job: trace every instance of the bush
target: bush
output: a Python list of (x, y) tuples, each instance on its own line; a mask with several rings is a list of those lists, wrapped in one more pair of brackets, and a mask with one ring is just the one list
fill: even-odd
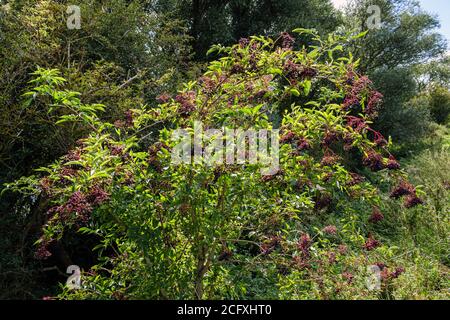
[(440, 124), (444, 124), (448, 123), (450, 112), (450, 93), (449, 89), (441, 86), (434, 86), (430, 91), (429, 95), (430, 103), (430, 109), (433, 120)]
[[(51, 258), (56, 244), (69, 248), (84, 235), (94, 240), (93, 250), (99, 254), (95, 259), (80, 255), (70, 257), (84, 269), (82, 289), (74, 291), (64, 289), (59, 298), (174, 298), (178, 299), (207, 298), (388, 298), (389, 288), (405, 271), (396, 258), (400, 249), (390, 243), (379, 224), (384, 220), (382, 199), (386, 196), (379, 187), (394, 186), (390, 197), (403, 198), (405, 207), (412, 208), (422, 203), (419, 190), (408, 183), (396, 160), (389, 152), (389, 141), (369, 126), (378, 113), (382, 98), (368, 78), (356, 72), (357, 63), (349, 53), (336, 61), (332, 54), (341, 50), (348, 38), (332, 35), (325, 41), (309, 30), (297, 29), (298, 33), (311, 37), (316, 45), (295, 52), (292, 48), (294, 38), (286, 33), (276, 40), (255, 36), (231, 47), (215, 47), (223, 57), (209, 65), (207, 72), (197, 81), (188, 82), (175, 97), (165, 94), (158, 97), (160, 104), (153, 107), (143, 106), (128, 111), (123, 119), (112, 124), (101, 120), (99, 116), (105, 107), (98, 104), (84, 104), (75, 92), (63, 90), (64, 83), (55, 70), (37, 70), (33, 89), (25, 96), (48, 103), (50, 114), (58, 113), (60, 124), (79, 122), (91, 132), (72, 151), (52, 165), (41, 169), (43, 175), (20, 180), (7, 186), (7, 190), (20, 191), (33, 202), (40, 201), (46, 221), (37, 244), (36, 257), (43, 260)], [(279, 147), (279, 159), (272, 152), (267, 163), (246, 161), (242, 166), (233, 161), (209, 163), (203, 158), (179, 164), (172, 163), (183, 133), (192, 133), (199, 121), (206, 128), (274, 130), (279, 109), (293, 96), (308, 99), (307, 103), (294, 105), (281, 116), (280, 137), (272, 131), (272, 151)], [(380, 290), (371, 290), (364, 284), (369, 274), (367, 267), (380, 265), (383, 284)], [(201, 140), (224, 144), (216, 132), (201, 135)], [(246, 149), (247, 160), (253, 155), (267, 160), (267, 153), (262, 148), (255, 153)], [(230, 146), (247, 145), (247, 140), (233, 140)], [(184, 150), (191, 157), (192, 150), (190, 146)], [(382, 177), (384, 183), (378, 183), (374, 177)], [(267, 171), (267, 165), (273, 165), (275, 170)], [(368, 171), (381, 173), (371, 176)], [(220, 153), (212, 153), (218, 160)], [(351, 170), (364, 168), (358, 173)]]

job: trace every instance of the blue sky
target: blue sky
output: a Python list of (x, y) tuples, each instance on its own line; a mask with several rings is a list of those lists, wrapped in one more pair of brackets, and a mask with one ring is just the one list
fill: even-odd
[[(419, 0), (422, 8), (426, 11), (433, 14), (437, 14), (441, 23), (441, 27), (440, 31), (447, 39), (449, 43), (449, 51), (450, 49), (450, 0)], [(330, 0), (338, 7), (343, 5), (349, 0)]]
[(450, 0), (420, 0), (421, 6), (424, 9), (428, 12), (438, 15), (441, 24), (441, 28), (440, 32), (445, 35), (449, 43), (450, 48)]

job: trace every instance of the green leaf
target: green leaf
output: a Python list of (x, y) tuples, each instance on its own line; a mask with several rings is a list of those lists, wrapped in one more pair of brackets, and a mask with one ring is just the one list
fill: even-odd
[(289, 91), (290, 93), (296, 96), (300, 96), (300, 91), (299, 93), (298, 89), (294, 88), (291, 88)]
[(282, 73), (283, 73), (281, 69), (277, 68), (272, 68), (274, 67), (270, 68), (267, 71), (267, 73), (273, 74), (277, 74), (282, 75)]
[(317, 34), (317, 31), (314, 29), (297, 28), (292, 31), (292, 32), (300, 34), (309, 34), (313, 35)]
[(367, 30), (363, 32), (362, 32), (357, 35), (353, 36), (352, 39), (358, 39), (364, 37), (368, 32), (368, 30)]
[(310, 94), (308, 93), (310, 93), (312, 84), (310, 80), (306, 80), (305, 82), (304, 80), (304, 93), (306, 96)]
[(321, 49), (317, 48), (308, 53), (308, 57), (312, 59), (315, 59), (319, 54), (319, 50)]

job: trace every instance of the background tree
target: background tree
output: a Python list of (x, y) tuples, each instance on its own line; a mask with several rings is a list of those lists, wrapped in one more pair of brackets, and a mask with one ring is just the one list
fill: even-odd
[(218, 0), (182, 0), (174, 4), (179, 15), (190, 24), (190, 33), (194, 40), (193, 45), (196, 59), (205, 61), (207, 50), (214, 44), (229, 45), (236, 42), (241, 38), (256, 34), (269, 36), (275, 36), (284, 31), (288, 31), (300, 26), (307, 28), (315, 28), (323, 33), (332, 31), (338, 24), (340, 16), (329, 0), (228, 0), (224, 1)]
[(450, 103), (450, 57), (447, 56), (441, 59), (435, 59), (423, 64), (416, 66), (415, 71), (416, 75), (415, 75), (418, 86), (420, 92), (427, 97), (432, 119), (439, 124), (447, 124), (449, 120), (448, 117), (450, 113), (449, 105)]
[[(55, 126), (53, 122), (54, 118), (42, 103), (32, 101), (22, 95), (37, 67), (57, 67), (68, 80), (66, 89), (76, 89), (83, 100), (88, 102), (103, 103), (109, 106), (105, 118), (125, 120), (125, 111), (152, 99), (163, 92), (175, 90), (190, 68), (190, 40), (186, 28), (180, 21), (155, 12), (147, 6), (147, 1), (78, 1), (81, 11), (82, 26), (80, 30), (69, 30), (66, 26), (68, 1), (28, 0), (2, 1), (0, 25), (0, 102), (0, 184), (31, 173), (39, 166), (50, 163), (74, 145), (75, 141), (84, 135), (86, 129), (83, 125)], [(43, 220), (34, 208), (27, 216), (14, 211), (22, 205), (14, 195), (3, 195), (0, 203), (1, 221), (1, 284), (3, 288), (13, 284), (14, 290), (1, 290), (12, 297), (29, 298), (35, 281), (42, 282), (32, 254), (28, 249), (33, 242), (34, 233)]]

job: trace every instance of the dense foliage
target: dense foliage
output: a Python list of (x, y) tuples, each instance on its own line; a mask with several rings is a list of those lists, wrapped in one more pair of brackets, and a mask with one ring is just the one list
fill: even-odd
[[(125, 299), (259, 298), (266, 299), (361, 299), (448, 298), (450, 175), (448, 126), (450, 107), (448, 58), (428, 60), (444, 52), (445, 44), (439, 35), (431, 32), (439, 22), (409, 1), (374, 1), (382, 7), (385, 21), (381, 29), (364, 31), (366, 1), (354, 1), (343, 14), (336, 12), (329, 1), (79, 1), (84, 15), (81, 30), (65, 29), (66, 1), (16, 0), (3, 7), (0, 32), (2, 129), (0, 177), (2, 204), (0, 275), (1, 298)], [(269, 142), (279, 149), (279, 170), (265, 173), (263, 163), (220, 161), (221, 153), (214, 153), (214, 164), (195, 157), (192, 163), (173, 164), (173, 152), (177, 149), (179, 128), (192, 133), (200, 122), (204, 129), (279, 130), (280, 135)], [(227, 147), (247, 146), (247, 140), (235, 140), (205, 131), (201, 137), (205, 148), (227, 139)], [(68, 265), (81, 266), (82, 286), (76, 291), (65, 286)], [(372, 288), (374, 265), (379, 272), (380, 287)], [(291, 33), (281, 32), (299, 25), (317, 30), (298, 28)]]

